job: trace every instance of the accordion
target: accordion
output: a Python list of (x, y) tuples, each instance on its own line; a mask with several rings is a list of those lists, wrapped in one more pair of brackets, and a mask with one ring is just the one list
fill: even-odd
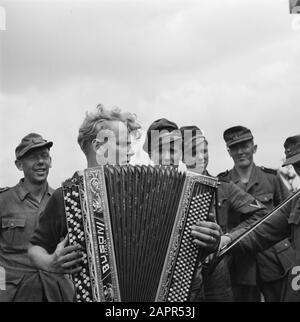
[(71, 245), (80, 244), (83, 250), (83, 260), (81, 271), (73, 276), (77, 302), (105, 301), (153, 302), (154, 301), (183, 302), (189, 299), (190, 288), (202, 251), (193, 242), (190, 227), (199, 220), (208, 220), (208, 215), (213, 204), (218, 183), (216, 178), (201, 175), (191, 176), (179, 172), (176, 168), (159, 166), (111, 166), (107, 165), (87, 169), (74, 175), (72, 179), (66, 181), (62, 184), (69, 241)]

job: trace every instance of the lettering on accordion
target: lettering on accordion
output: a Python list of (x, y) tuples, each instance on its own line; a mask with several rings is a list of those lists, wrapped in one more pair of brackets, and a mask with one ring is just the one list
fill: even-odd
[(98, 272), (97, 277), (97, 282), (99, 297), (94, 300), (109, 302), (120, 301), (117, 286), (118, 283), (115, 277), (113, 261), (113, 256), (110, 251), (112, 248), (109, 234), (110, 228), (109, 223), (108, 214), (107, 203), (105, 195), (105, 181), (103, 167), (95, 169), (89, 169), (85, 170), (85, 187), (87, 202), (87, 218), (90, 225), (92, 234), (91, 241), (95, 263), (94, 264), (95, 270)]
[(84, 254), (83, 268), (80, 273), (73, 276), (77, 301), (145, 301), (187, 301), (191, 284), (198, 262), (200, 250), (194, 245), (189, 228), (199, 220), (206, 220), (216, 192), (217, 179), (203, 176), (188, 177), (171, 167), (131, 166), (100, 166), (95, 168), (86, 169), (82, 174), (78, 174), (70, 181), (63, 184), (66, 214), (70, 244), (80, 243)]

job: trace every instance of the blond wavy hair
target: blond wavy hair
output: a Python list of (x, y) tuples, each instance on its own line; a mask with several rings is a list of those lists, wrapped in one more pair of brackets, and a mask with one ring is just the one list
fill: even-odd
[(121, 121), (126, 125), (129, 132), (131, 134), (136, 138), (140, 138), (141, 134), (140, 132), (141, 126), (137, 121), (136, 115), (128, 112), (122, 112), (120, 108), (116, 107), (110, 109), (106, 109), (102, 104), (98, 104), (94, 112), (87, 112), (84, 120), (82, 124), (79, 129), (78, 139), (77, 140), (80, 147), (86, 155), (92, 141), (96, 138), (97, 135), (100, 130), (109, 128), (108, 121)]

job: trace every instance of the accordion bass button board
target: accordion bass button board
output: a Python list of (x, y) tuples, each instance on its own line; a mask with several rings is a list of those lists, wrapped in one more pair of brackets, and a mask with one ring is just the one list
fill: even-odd
[(63, 183), (63, 189), (66, 219), (70, 244), (80, 244), (83, 250), (82, 270), (73, 276), (77, 302), (100, 301), (157, 302), (188, 302), (191, 284), (203, 251), (192, 242), (191, 227), (199, 220), (208, 220), (208, 216), (215, 199), (218, 183), (216, 178), (200, 175), (188, 176), (171, 167), (130, 166), (99, 166), (76, 173), (73, 178)]

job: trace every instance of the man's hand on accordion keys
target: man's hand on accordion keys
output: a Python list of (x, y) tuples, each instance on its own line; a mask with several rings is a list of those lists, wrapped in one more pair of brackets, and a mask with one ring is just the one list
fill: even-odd
[(70, 274), (78, 273), (81, 270), (80, 263), (83, 259), (80, 245), (75, 245), (67, 246), (68, 236), (66, 236), (65, 239), (58, 244), (54, 253), (53, 254), (53, 259), (51, 265), (51, 270), (57, 273)]
[(214, 222), (202, 221), (198, 221), (196, 224), (191, 227), (191, 234), (195, 239), (194, 238), (194, 243), (200, 247), (202, 247), (211, 252), (213, 252), (217, 250), (219, 245), (221, 234), (221, 229), (219, 225)]

